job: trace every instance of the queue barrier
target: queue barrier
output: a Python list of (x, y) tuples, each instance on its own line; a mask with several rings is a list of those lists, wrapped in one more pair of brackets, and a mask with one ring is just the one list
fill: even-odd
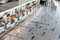
[[(9, 21), (5, 22), (4, 26), (1, 26), (0, 28), (3, 27), (1, 30), (3, 30), (2, 32), (5, 31), (5, 29), (8, 29), (9, 30), (8, 28), (14, 27), (18, 21), (20, 23), (20, 21), (22, 21), (27, 18), (29, 15), (32, 15), (32, 13), (34, 13), (34, 11), (37, 11), (35, 9), (37, 9), (37, 5), (39, 5), (38, 2), (36, 4), (34, 4), (35, 7), (33, 7), (32, 5), (29, 5), (30, 7), (28, 8), (28, 10), (24, 8), (26, 8), (26, 5), (29, 3), (31, 4), (33, 1), (31, 1), (21, 5), (15, 7), (0, 13), (1, 16), (0, 17), (3, 17), (4, 15), (8, 15), (6, 16), (7, 20)], [(14, 14), (16, 14), (15, 16)], [(23, 8), (23, 7), (25, 7)], [(5, 28), (5, 27), (7, 27)], [(0, 32), (0, 33), (2, 33)], [(35, 0), (34, 0), (35, 1)], [(33, 10), (34, 9), (34, 10)], [(12, 21), (11, 21), (12, 20)], [(6, 25), (5, 24), (6, 24)], [(3, 28), (4, 28), (4, 29)]]

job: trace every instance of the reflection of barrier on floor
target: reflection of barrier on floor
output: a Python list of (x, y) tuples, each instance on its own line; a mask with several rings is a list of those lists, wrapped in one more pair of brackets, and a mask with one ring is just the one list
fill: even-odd
[(35, 23), (37, 29), (37, 25), (39, 24), (43, 24), (49, 26), (49, 24), (43, 23), (41, 23), (37, 21), (30, 21), (31, 23)]
[(18, 25), (15, 29), (14, 27), (14, 30), (2, 37), (1, 40), (23, 40), (22, 36), (21, 38), (20, 36), (21, 32), (20, 31), (20, 27)]
[[(36, 31), (36, 28), (34, 23), (28, 23), (28, 25), (26, 26), (20, 25), (20, 26), (25, 28), (26, 29), (28, 30), (26, 31), (33, 33), (33, 31)], [(22, 29), (21, 27), (20, 29)], [(23, 29), (23, 31), (24, 31), (24, 30)]]
[[(34, 29), (32, 28), (28, 30), (28, 27), (26, 26), (20, 25), (18, 32), (19, 30), (20, 32), (21, 33), (17, 33), (17, 28), (15, 29), (14, 29), (13, 33), (14, 34), (10, 33), (6, 35), (2, 38), (0, 39), (3, 40), (24, 40), (24, 38), (22, 36), (21, 38), (19, 34), (23, 33), (27, 32), (25, 31), (29, 32), (33, 33), (34, 32), (30, 32)], [(18, 34), (15, 34), (16, 33)], [(24, 35), (25, 34), (23, 34), (23, 35)], [(17, 37), (17, 35), (18, 35), (18, 36)]]
[(1, 39), (2, 40), (23, 40), (23, 37), (19, 37), (9, 34), (6, 35), (6, 36)]
[[(1, 40), (23, 40), (24, 34), (27, 33), (28, 32), (27, 28), (28, 27), (22, 26), (18, 25), (20, 26), (18, 26), (13, 30), (9, 33), (4, 36)], [(23, 34), (23, 38), (22, 36)], [(19, 27), (19, 28), (18, 29), (18, 27)], [(26, 31), (27, 31), (27, 32), (26, 32)]]

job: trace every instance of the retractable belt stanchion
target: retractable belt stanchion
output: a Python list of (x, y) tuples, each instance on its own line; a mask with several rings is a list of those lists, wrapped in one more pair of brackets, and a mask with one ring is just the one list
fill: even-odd
[(35, 10), (35, 1), (31, 3), (34, 3), (32, 4), (33, 10), (34, 12)]
[(25, 16), (24, 12), (26, 11), (21, 9), (20, 8), (19, 14), (20, 12), (20, 19), (21, 19)]
[(15, 12), (16, 13), (12, 15), (15, 15), (14, 18), (16, 24), (19, 20), (19, 13), (16, 9)]
[(27, 11), (27, 15), (29, 15), (31, 11), (31, 7), (32, 8), (29, 2), (26, 6)]
[(5, 24), (3, 20), (0, 20), (0, 34), (4, 33), (5, 29)]
[(8, 12), (4, 14), (3, 19), (5, 22), (5, 29), (9, 29), (11, 24), (9, 20), (10, 13), (9, 15)]
[(15, 22), (14, 18), (15, 16), (16, 15), (11, 15), (9, 18), (11, 25)]
[(39, 1), (37, 1), (37, 9), (39, 9), (40, 5), (41, 5)]
[(22, 16), (22, 18), (25, 14), (24, 15), (25, 10), (20, 9), (20, 13)]
[(9, 22), (11, 21), (7, 20), (6, 25), (7, 29), (10, 28), (11, 23)]
[(32, 2), (33, 4), (32, 3), (33, 11), (36, 11), (37, 7), (37, 2), (33, 1), (35, 2)]

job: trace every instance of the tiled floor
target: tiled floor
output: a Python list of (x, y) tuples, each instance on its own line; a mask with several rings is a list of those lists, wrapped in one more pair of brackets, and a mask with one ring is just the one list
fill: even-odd
[[(20, 35), (18, 35), (24, 39), (22, 40), (60, 40), (60, 16), (59, 13), (60, 13), (59, 9), (60, 11), (59, 7), (55, 10), (51, 10), (47, 7), (40, 7), (39, 9), (33, 17), (33, 14), (30, 18), (26, 19), (23, 23), (21, 23), (22, 26), (19, 25), (20, 29)], [(58, 11), (57, 12), (57, 10), (58, 10)], [(17, 32), (17, 31), (16, 30), (16, 32)], [(19, 40), (20, 40), (20, 39), (19, 38)]]
[[(28, 40), (60, 40), (60, 25), (59, 24), (60, 24), (60, 15), (59, 14), (60, 12), (59, 11), (57, 12), (57, 10), (60, 10), (59, 8), (57, 10), (50, 10), (47, 7), (45, 7), (40, 10), (39, 15), (36, 18), (33, 18), (33, 20), (30, 21), (30, 23), (28, 25), (30, 30), (31, 35), (29, 37), (32, 36), (32, 38), (30, 39), (28, 38)], [(41, 14), (44, 14), (41, 16)], [(36, 23), (38, 24), (36, 25)], [(40, 16), (41, 16), (41, 17)], [(37, 27), (36, 27), (37, 26)], [(31, 29), (30, 28), (31, 28)]]

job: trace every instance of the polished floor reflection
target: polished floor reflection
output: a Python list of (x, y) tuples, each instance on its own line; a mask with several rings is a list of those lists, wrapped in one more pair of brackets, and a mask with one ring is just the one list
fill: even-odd
[[(35, 14), (32, 15), (32, 16), (26, 19), (23, 23), (20, 24), (18, 27), (19, 27), (12, 31), (9, 34), (11, 34), (17, 36), (21, 38), (21, 40), (60, 40), (60, 11), (59, 10), (60, 10), (60, 7), (57, 7), (57, 9), (56, 10), (53, 10), (51, 8), (43, 6), (39, 8), (40, 9), (35, 12)], [(15, 35), (16, 33), (18, 33), (18, 35)], [(17, 31), (16, 29), (18, 29), (18, 32)], [(15, 37), (14, 40), (16, 40)], [(20, 39), (17, 39), (17, 40), (20, 40)], [(20, 28), (20, 31), (19, 31)], [(19, 33), (20, 32), (20, 33)], [(13, 39), (12, 40), (13, 40)]]
[[(30, 23), (29, 22), (28, 26), (30, 30), (29, 31), (31, 34), (29, 37), (31, 36), (31, 40), (60, 40), (60, 24), (59, 26), (60, 22), (60, 17), (59, 12), (60, 14), (59, 9), (60, 11), (59, 7), (55, 10), (50, 10), (50, 8), (46, 7), (41, 7), (40, 9), (42, 10), (38, 10), (40, 11), (36, 14), (40, 14), (34, 18), (32, 19), (34, 20), (29, 21)], [(27, 39), (29, 40), (29, 38)]]

